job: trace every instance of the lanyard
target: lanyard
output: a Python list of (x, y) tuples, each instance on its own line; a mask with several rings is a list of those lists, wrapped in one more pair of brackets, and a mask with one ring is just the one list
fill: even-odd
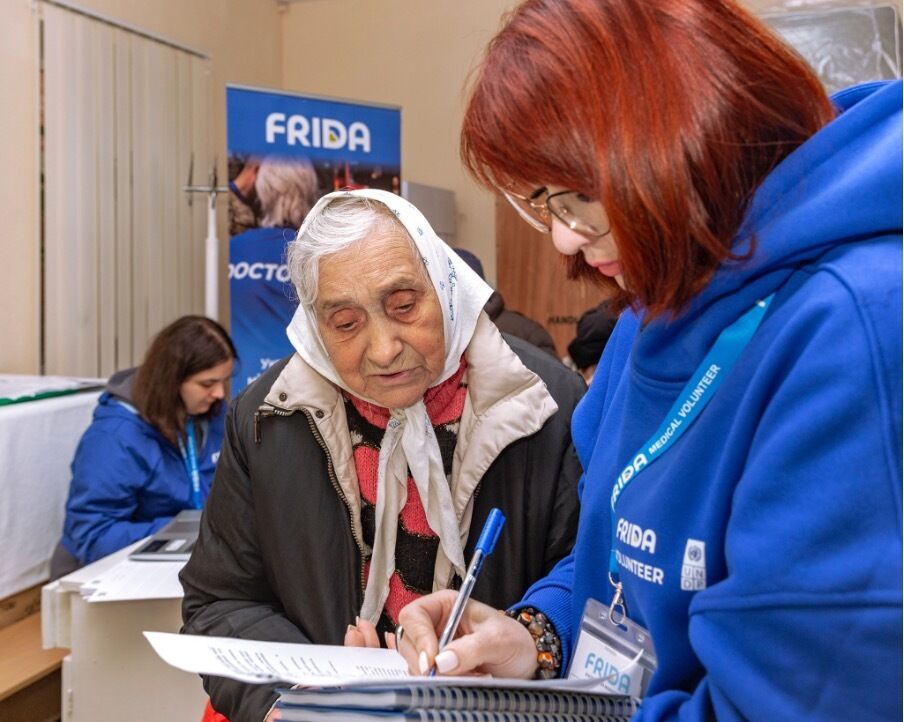
[(616, 504), (622, 493), (637, 477), (640, 473), (664, 454), (699, 416), (757, 330), (773, 298), (774, 294), (758, 302), (736, 321), (722, 331), (675, 401), (657, 430), (635, 454), (617, 478), (613, 486), (610, 500), (611, 516), (611, 541), (609, 565), (609, 580), (615, 590), (609, 612), (609, 619), (614, 624), (618, 624), (627, 616), (616, 553)]
[(201, 509), (203, 504), (198, 463), (197, 459), (196, 442), (193, 419), (189, 416), (186, 426), (186, 439), (187, 443), (184, 443), (181, 438), (178, 439), (179, 447), (191, 484), (191, 501), (193, 509)]

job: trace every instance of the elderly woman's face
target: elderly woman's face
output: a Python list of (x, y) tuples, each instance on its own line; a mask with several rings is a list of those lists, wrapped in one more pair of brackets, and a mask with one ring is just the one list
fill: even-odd
[(442, 313), (435, 291), (408, 239), (394, 234), (372, 236), (346, 250), (321, 259), (319, 264), (318, 295), (314, 305), (319, 330), (327, 351), (340, 377), (351, 391), (389, 408), (405, 408), (418, 401), (442, 373), (445, 358)]

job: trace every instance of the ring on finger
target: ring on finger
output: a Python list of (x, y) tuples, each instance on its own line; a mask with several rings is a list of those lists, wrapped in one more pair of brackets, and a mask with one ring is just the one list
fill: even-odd
[(403, 626), (400, 624), (395, 628), (396, 645), (400, 644), (403, 638), (404, 630)]

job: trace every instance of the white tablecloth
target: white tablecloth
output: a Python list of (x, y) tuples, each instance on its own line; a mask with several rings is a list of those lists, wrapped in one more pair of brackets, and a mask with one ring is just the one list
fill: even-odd
[(47, 580), (51, 555), (61, 535), (70, 476), (70, 465), (78, 442), (89, 423), (100, 392), (93, 391), (0, 406), (0, 599)]

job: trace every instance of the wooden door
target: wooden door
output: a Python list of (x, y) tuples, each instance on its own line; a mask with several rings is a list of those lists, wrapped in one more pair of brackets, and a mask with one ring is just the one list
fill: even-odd
[(550, 236), (534, 230), (523, 220), (504, 198), (499, 197), (496, 201), (497, 290), (503, 295), (507, 309), (518, 311), (544, 325), (553, 337), (559, 357), (566, 355), (568, 343), (574, 338), (577, 320), (583, 312), (599, 304), (604, 298), (604, 292), (588, 283), (567, 280), (565, 258), (555, 250)]

